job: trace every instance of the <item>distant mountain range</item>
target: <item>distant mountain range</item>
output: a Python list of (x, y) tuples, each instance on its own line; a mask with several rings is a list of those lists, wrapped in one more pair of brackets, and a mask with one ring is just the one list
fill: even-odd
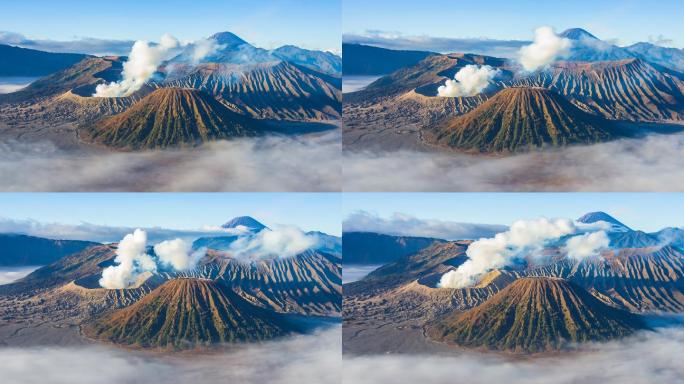
[(394, 261), (415, 253), (435, 243), (440, 243), (445, 241), (438, 239), (421, 237), (395, 236), (370, 232), (344, 232), (342, 237), (343, 259), (343, 264), (383, 264)]
[(393, 50), (358, 44), (349, 44), (345, 43), (343, 46), (343, 72), (345, 76), (352, 75), (385, 75), (404, 67), (413, 65), (435, 53), (424, 51), (407, 51)]
[(54, 262), (65, 256), (79, 252), (98, 243), (86, 241), (70, 240), (55, 240), (19, 234), (0, 234), (0, 266), (37, 266), (49, 264)]
[(573, 343), (607, 340), (622, 337), (648, 327), (640, 314), (661, 313), (679, 313), (684, 310), (684, 267), (683, 228), (668, 228), (651, 234), (632, 229), (605, 212), (591, 212), (578, 219), (579, 223), (609, 223), (610, 248), (602, 251), (600, 256), (578, 261), (565, 257), (564, 242), (550, 242), (533, 259), (521, 254), (519, 263), (482, 274), (474, 285), (464, 288), (439, 288), (438, 283), (444, 274), (457, 268), (468, 259), (466, 252), (472, 240), (436, 242), (425, 248), (378, 268), (361, 280), (344, 285), (344, 309), (345, 326), (353, 332), (364, 332), (369, 339), (377, 326), (408, 327), (425, 327), (428, 336), (441, 341), (479, 349), (507, 351), (517, 353), (537, 353), (573, 347)]
[(86, 58), (89, 55), (70, 53), (58, 53), (46, 52), (0, 44), (0, 76), (15, 77), (35, 77), (48, 75), (58, 71), (69, 67)]

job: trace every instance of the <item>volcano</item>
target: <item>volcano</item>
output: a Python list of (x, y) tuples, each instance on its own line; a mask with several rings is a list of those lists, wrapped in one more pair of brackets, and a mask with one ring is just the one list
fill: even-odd
[(240, 216), (232, 219), (221, 226), (222, 228), (231, 229), (242, 227), (246, 227), (254, 232), (258, 232), (264, 229), (267, 229), (267, 227), (255, 219), (249, 216)]
[(608, 306), (577, 285), (566, 280), (554, 278), (523, 278), (515, 281), (481, 305), (464, 313), (452, 314), (438, 321), (428, 330), (431, 336), (442, 341), (453, 342), (463, 346), (515, 352), (532, 353), (562, 349), (573, 343), (592, 341), (604, 341), (629, 335), (638, 330), (647, 329), (645, 322), (637, 315)]
[(266, 340), (296, 332), (298, 328), (280, 315), (249, 303), (234, 292), (211, 280), (182, 278), (168, 281), (131, 306), (113, 312), (96, 319), (83, 327), (84, 333), (93, 338), (130, 346), (170, 348), (182, 348), (219, 343)]
[(583, 112), (557, 93), (548, 89), (532, 87), (513, 87), (504, 89), (472, 111), (462, 116), (456, 117), (433, 129), (427, 129), (424, 136), (426, 140), (440, 145), (469, 151), (486, 152), (519, 152), (538, 147), (560, 147), (572, 144), (589, 144), (613, 139), (617, 136), (606, 121)]
[(160, 88), (143, 98), (123, 113), (103, 119), (89, 126), (88, 130), (93, 140), (114, 147), (141, 149), (163, 148), (185, 144), (196, 144), (213, 140), (255, 135), (261, 127), (260, 123), (232, 111), (205, 92), (192, 89), (170, 88)]

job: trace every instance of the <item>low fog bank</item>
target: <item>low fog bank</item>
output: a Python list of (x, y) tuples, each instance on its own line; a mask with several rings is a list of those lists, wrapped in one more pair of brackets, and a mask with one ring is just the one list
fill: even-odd
[(585, 383), (621, 384), (626, 383), (671, 383), (680, 382), (684, 376), (684, 367), (679, 359), (684, 353), (684, 327), (660, 329), (656, 332), (644, 332), (623, 341), (592, 345), (587, 351), (555, 357), (534, 358), (514, 360), (496, 356), (471, 353), (453, 357), (420, 355), (344, 357), (344, 384), (394, 384), (398, 382), (413, 382), (437, 384), (467, 383), (472, 384), (484, 383), (533, 384), (556, 383), (560, 384)]
[(366, 265), (360, 264), (345, 264), (342, 270), (343, 275), (342, 278), (343, 284), (354, 282), (362, 279), (370, 273), (378, 268), (383, 265), (381, 264)]
[(3, 94), (15, 92), (27, 86), (38, 78), (36, 77), (0, 77), (0, 94)]
[(349, 93), (359, 91), (363, 89), (370, 84), (382, 76), (353, 75), (351, 76), (343, 76), (342, 91), (344, 93)]
[(304, 383), (332, 383), (339, 382), (342, 372), (340, 327), (336, 326), (311, 335), (299, 336), (285, 340), (242, 347), (224, 354), (201, 354), (183, 353), (171, 356), (130, 351), (102, 346), (78, 348), (0, 348), (0, 375), (4, 382), (34, 384), (57, 383), (74, 384), (85, 383), (92, 384), (125, 383), (129, 384), (144, 383), (192, 383), (196, 384), (229, 382), (238, 383), (263, 383), (282, 384), (299, 382)]
[(339, 129), (316, 136), (296, 137), (271, 136), (209, 143), (198, 148), (135, 152), (110, 152), (102, 153), (65, 151), (50, 143), (26, 143), (14, 141), (0, 141), (0, 189), (7, 191), (247, 191), (339, 191), (341, 187), (341, 149)]
[(24, 277), (40, 267), (36, 266), (24, 266), (20, 267), (0, 267), (0, 285), (8, 284), (18, 280)]
[(364, 152), (345, 152), (343, 173), (345, 191), (375, 191), (384, 190), (407, 191), (634, 191), (684, 191), (684, 157), (680, 156), (684, 148), (684, 133), (668, 135), (654, 134), (642, 139), (626, 139), (600, 144), (545, 151), (500, 158), (485, 156), (428, 152), (406, 151), (376, 153)]
[(361, 210), (350, 214), (343, 220), (343, 232), (373, 232), (395, 236), (426, 237), (450, 240), (477, 239), (484, 237), (491, 237), (500, 232), (506, 231), (508, 227), (504, 225), (490, 224), (466, 223), (434, 219), (424, 219), (401, 213), (395, 213), (388, 217), (382, 217), (374, 213)]

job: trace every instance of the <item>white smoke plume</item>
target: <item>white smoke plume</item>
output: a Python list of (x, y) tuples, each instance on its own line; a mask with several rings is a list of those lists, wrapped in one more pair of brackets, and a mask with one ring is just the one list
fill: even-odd
[(208, 56), (221, 49), (227, 46), (219, 44), (215, 39), (202, 39), (195, 42), (190, 45), (190, 57), (192, 62), (196, 64), (200, 62), (204, 58)]
[(546, 66), (555, 61), (558, 57), (569, 53), (572, 43), (570, 39), (558, 37), (552, 27), (544, 26), (536, 29), (533, 43), (523, 47), (519, 50), (518, 59), (520, 63), (526, 71), (533, 71)]
[(154, 246), (154, 250), (161, 263), (168, 265), (179, 271), (183, 271), (194, 268), (197, 264), (205, 255), (207, 249), (203, 247), (195, 251), (193, 251), (191, 242), (178, 238), (176, 239), (164, 241)]
[(108, 84), (101, 84), (96, 87), (96, 92), (92, 95), (95, 97), (122, 97), (130, 95), (141, 88), (152, 76), (157, 70), (159, 66), (164, 60), (168, 59), (173, 49), (177, 48), (180, 44), (177, 38), (165, 33), (161, 38), (159, 45), (151, 45), (146, 41), (139, 40), (135, 42), (128, 57), (128, 59), (123, 65), (123, 79), (118, 82), (112, 82)]
[(489, 83), (500, 71), (488, 65), (481, 66), (473, 65), (467, 65), (456, 73), (454, 80), (448, 79), (443, 86), (438, 87), (438, 96), (443, 97), (466, 97), (476, 95), (480, 93), (487, 87)]
[(469, 246), (466, 252), (468, 259), (455, 270), (449, 271), (442, 276), (438, 286), (444, 288), (463, 288), (475, 284), (481, 275), (492, 270), (511, 265), (522, 255), (534, 257), (536, 252), (542, 249), (549, 241), (556, 240), (564, 236), (585, 232), (589, 232), (571, 238), (566, 242), (565, 249), (567, 256), (575, 260), (580, 260), (596, 254), (600, 250), (609, 246), (609, 238), (603, 230), (606, 226), (606, 222), (600, 222), (588, 224), (582, 223), (576, 223), (569, 219), (554, 219), (540, 218), (533, 220), (519, 220), (513, 223), (508, 231), (499, 233), (490, 238), (484, 238), (474, 242)]
[[(99, 283), (101, 287), (109, 289), (124, 289), (135, 285), (141, 275), (146, 272), (153, 272), (157, 270), (157, 260), (147, 253), (147, 232), (141, 229), (136, 229), (132, 234), (128, 234), (119, 242), (114, 261), (117, 264), (104, 269)], [(173, 240), (162, 241), (154, 246), (154, 250), (160, 263), (170, 266), (177, 271), (181, 271), (193, 268), (207, 252), (205, 247), (193, 252), (191, 242), (178, 238)]]
[(474, 242), (469, 246), (466, 252), (468, 259), (455, 270), (446, 273), (440, 278), (439, 287), (448, 288), (463, 288), (474, 284), (483, 273), (509, 265), (524, 251), (531, 251), (538, 250), (548, 241), (566, 235), (575, 233), (577, 229), (571, 219), (554, 219), (540, 218), (535, 220), (519, 220), (513, 223), (508, 231), (496, 234), (493, 238), (484, 238)]
[(245, 236), (239, 238), (231, 244), (229, 250), (234, 257), (252, 260), (293, 257), (309, 249), (315, 248), (319, 242), (317, 235), (310, 235), (305, 233), (298, 228), (291, 226), (279, 226), (269, 230), (264, 230), (252, 236)]
[(608, 248), (610, 244), (610, 240), (605, 231), (596, 231), (572, 237), (566, 242), (565, 249), (568, 257), (574, 260), (579, 261), (591, 256), (598, 255), (601, 250)]
[(141, 273), (156, 270), (156, 264), (153, 258), (146, 253), (147, 241), (147, 236), (146, 232), (140, 229), (136, 229), (132, 234), (128, 234), (119, 242), (114, 261), (117, 265), (107, 267), (102, 272), (102, 278), (98, 281), (101, 287), (111, 289), (122, 289), (127, 288), (134, 284)]

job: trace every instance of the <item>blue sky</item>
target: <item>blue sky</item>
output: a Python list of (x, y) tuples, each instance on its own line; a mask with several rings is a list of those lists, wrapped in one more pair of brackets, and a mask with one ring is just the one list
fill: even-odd
[(422, 219), (436, 219), (467, 223), (498, 224), (508, 225), (517, 219), (530, 219), (542, 216), (549, 217), (576, 218), (590, 211), (605, 211), (632, 228), (647, 231), (656, 231), (668, 226), (684, 226), (684, 194), (646, 193), (638, 194), (624, 193), (345, 193), (343, 197), (343, 217), (359, 210), (371, 212), (386, 218), (395, 213), (403, 213)]
[(554, 26), (558, 31), (573, 27), (583, 27), (604, 40), (619, 39), (622, 45), (640, 41), (648, 41), (650, 36), (656, 38), (660, 35), (673, 40), (677, 47), (684, 48), (684, 25), (681, 21), (684, 14), (684, 2), (680, 0), (649, 1), (643, 0), (576, 0), (570, 1), (506, 0), (470, 1), (448, 0), (424, 0), (419, 2), (404, 0), (344, 0), (343, 17), (343, 33), (360, 34), (368, 30), (378, 30), (401, 33), (405, 35), (460, 38), (471, 37), (487, 37), (497, 39), (507, 39), (530, 40), (534, 28), (544, 25)]
[(317, 1), (313, 0), (191, 0), (134, 0), (99, 1), (73, 0), (23, 0), (3, 2), (0, 17), (0, 30), (20, 33), (34, 39), (69, 40), (82, 37), (91, 37), (105, 39), (132, 40), (143, 39), (156, 41), (164, 33), (169, 33), (181, 39), (196, 39), (208, 36), (216, 32), (230, 30), (248, 41), (264, 48), (270, 48), (285, 44), (293, 44), (316, 49), (337, 49), (341, 44), (341, 5), (340, 0)]
[(341, 232), (341, 195), (328, 193), (178, 193), (2, 193), (0, 197), (0, 217), (12, 219), (32, 219), (46, 223), (78, 224), (84, 222), (108, 226), (143, 227), (158, 227), (178, 229), (197, 229), (205, 225), (221, 225), (235, 216), (250, 215), (267, 225), (282, 224), (296, 225), (304, 230), (318, 230), (338, 236)]

